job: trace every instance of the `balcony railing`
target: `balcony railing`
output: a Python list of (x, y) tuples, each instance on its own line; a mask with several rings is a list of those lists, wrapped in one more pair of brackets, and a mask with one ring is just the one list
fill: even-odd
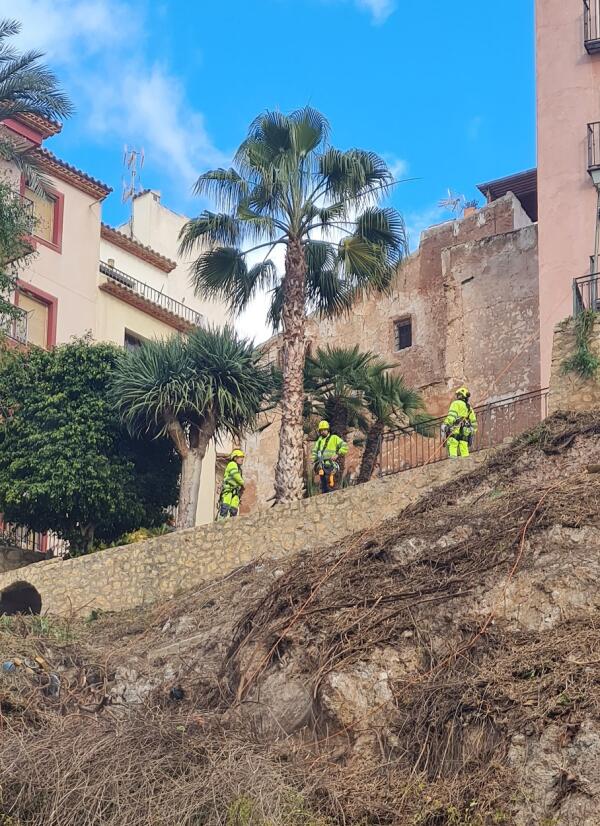
[(594, 54), (600, 52), (600, 0), (583, 0), (584, 12), (584, 45), (589, 54)]
[[(547, 416), (548, 404), (548, 390), (544, 389), (516, 396), (475, 408), (478, 422), (478, 428), (471, 451), (473, 452), (500, 445), (507, 439), (516, 437), (538, 424)], [(444, 419), (440, 417), (427, 425), (426, 436), (421, 429), (412, 427), (396, 429), (384, 434), (380, 450), (380, 475), (392, 474), (447, 459), (447, 450), (441, 435), (441, 426)]]
[(64, 557), (69, 551), (69, 543), (52, 532), (38, 532), (24, 526), (14, 525), (3, 522), (0, 513), (0, 545), (16, 547), (25, 550), (43, 554), (49, 557)]
[(594, 122), (587, 125), (587, 141), (588, 163), (588, 172), (591, 172), (600, 168), (600, 122)]
[(592, 310), (596, 312), (600, 312), (600, 274), (595, 273), (585, 276), (573, 280), (573, 314), (576, 316), (587, 310)]
[(106, 276), (109, 281), (122, 287), (132, 294), (162, 309), (194, 326), (200, 327), (204, 325), (204, 315), (198, 312), (147, 284), (138, 280), (106, 263), (101, 261), (99, 268), (101, 273)]
[(4, 316), (0, 318), (0, 331), (6, 335), (10, 339), (22, 344), (26, 344), (28, 335), (28, 316), (25, 311), (16, 309), (16, 315), (11, 317)]

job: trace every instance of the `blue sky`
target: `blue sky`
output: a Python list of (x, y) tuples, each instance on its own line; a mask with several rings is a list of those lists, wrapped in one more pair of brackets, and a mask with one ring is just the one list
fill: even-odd
[(116, 224), (127, 216), (120, 199), (124, 143), (145, 149), (142, 184), (163, 192), (163, 203), (189, 215), (201, 206), (190, 196), (194, 177), (204, 169), (227, 163), (253, 117), (266, 108), (289, 110), (309, 103), (324, 112), (332, 124), (332, 142), (341, 147), (358, 146), (382, 153), (400, 176), (419, 179), (397, 187), (392, 201), (403, 213), (415, 243), (422, 228), (446, 217), (437, 205), (449, 188), (469, 198), (478, 196), (475, 184), (535, 165), (533, 0), (504, 0), (500, 3), (483, 3), (479, 0), (265, 0), (22, 0), (0, 0), (2, 16), (18, 16), (24, 24), (22, 43), (44, 49), (77, 107), (77, 113), (48, 147), (63, 158), (113, 186), (115, 191), (104, 205), (104, 219)]

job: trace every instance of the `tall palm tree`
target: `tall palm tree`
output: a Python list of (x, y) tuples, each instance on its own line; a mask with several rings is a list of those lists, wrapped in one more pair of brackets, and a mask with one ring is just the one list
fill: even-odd
[(377, 369), (368, 371), (367, 380), (363, 387), (363, 398), (370, 422), (365, 430), (366, 439), (357, 480), (358, 483), (366, 482), (371, 479), (377, 461), (381, 439), (386, 428), (404, 424), (411, 424), (423, 421), (427, 418), (423, 413), (424, 403), (421, 395), (406, 386), (402, 377)]
[(255, 424), (259, 413), (271, 390), (271, 375), (269, 370), (260, 364), (261, 354), (249, 341), (239, 338), (229, 326), (222, 329), (197, 329), (186, 338), (175, 337), (147, 342), (138, 349), (123, 354), (113, 384), (113, 393), (123, 420), (130, 432), (169, 436), (182, 460), (182, 467), (177, 528), (194, 527), (203, 461), (210, 440), (227, 434), (236, 439)]
[[(56, 77), (52, 71), (42, 63), (43, 53), (35, 50), (20, 52), (10, 42), (10, 38), (18, 35), (22, 27), (17, 20), (5, 19), (0, 21), (0, 121), (26, 114), (36, 115), (52, 120), (61, 120), (72, 114), (73, 108), (67, 96), (60, 88)], [(44, 189), (45, 183), (35, 152), (36, 147), (32, 147), (26, 142), (3, 134), (0, 138), (0, 158), (15, 164), (27, 178), (30, 186), (39, 191)]]
[[(195, 193), (215, 200), (217, 212), (206, 211), (182, 228), (181, 253), (201, 249), (192, 271), (197, 292), (209, 297), (226, 299), (234, 313), (244, 309), (260, 289), (271, 290), (270, 322), (283, 330), (283, 370), (279, 456), (275, 476), (275, 492), (278, 503), (302, 497), (302, 420), (306, 314), (311, 309), (326, 315), (347, 311), (358, 294), (367, 289), (385, 290), (408, 246), (402, 217), (394, 210), (377, 206), (394, 180), (385, 162), (375, 153), (357, 149), (342, 151), (328, 145), (329, 126), (323, 115), (308, 106), (289, 115), (273, 112), (262, 113), (251, 125), (247, 137), (236, 152), (233, 168), (214, 170), (201, 175), (196, 184)], [(278, 246), (285, 252), (284, 272), (279, 274), (271, 256)]]

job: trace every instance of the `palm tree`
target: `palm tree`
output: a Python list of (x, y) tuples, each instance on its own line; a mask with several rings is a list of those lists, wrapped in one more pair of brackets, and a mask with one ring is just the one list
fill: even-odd
[[(340, 150), (328, 145), (329, 126), (323, 115), (308, 106), (289, 115), (273, 112), (262, 113), (251, 125), (247, 137), (236, 152), (233, 168), (213, 170), (200, 176), (195, 187), (196, 194), (214, 199), (218, 212), (205, 211), (182, 228), (181, 254), (201, 249), (192, 271), (197, 293), (226, 300), (234, 313), (243, 310), (260, 289), (271, 290), (270, 320), (275, 329), (283, 327), (283, 354), (280, 449), (275, 476), (275, 492), (278, 503), (302, 497), (302, 420), (306, 314), (312, 309), (326, 316), (349, 310), (355, 297), (366, 289), (386, 289), (408, 246), (402, 218), (395, 210), (376, 206), (394, 181), (386, 163), (374, 153), (358, 149)], [(285, 267), (280, 275), (271, 256), (278, 246), (285, 250)]]
[(305, 369), (305, 391), (306, 395), (305, 416), (329, 420), (333, 432), (346, 441), (350, 427), (366, 427), (368, 423), (365, 418), (364, 391), (371, 371), (375, 372), (387, 369), (388, 365), (383, 364), (372, 352), (362, 352), (357, 345), (351, 348), (326, 346), (317, 350), (315, 357), (307, 357)]
[(197, 329), (186, 338), (175, 337), (147, 342), (138, 349), (123, 354), (113, 384), (113, 393), (123, 421), (132, 434), (169, 435), (182, 461), (182, 467), (177, 528), (194, 527), (203, 461), (210, 440), (227, 434), (236, 439), (255, 424), (259, 413), (271, 390), (271, 375), (269, 370), (260, 364), (261, 353), (249, 341), (239, 338), (229, 326), (222, 329)]
[(364, 404), (369, 414), (369, 424), (365, 430), (366, 439), (357, 480), (358, 483), (366, 482), (371, 479), (377, 460), (381, 441), (385, 428), (405, 424), (420, 423), (428, 418), (423, 414), (424, 402), (420, 394), (406, 386), (402, 377), (390, 373), (385, 370), (376, 369), (368, 371), (367, 380), (363, 387)]
[[(61, 91), (56, 77), (52, 71), (42, 63), (43, 53), (35, 50), (20, 52), (10, 43), (10, 38), (18, 35), (21, 29), (20, 23), (15, 20), (5, 19), (0, 21), (0, 121), (26, 114), (37, 115), (50, 120), (62, 120), (70, 115), (73, 109), (68, 97)], [(36, 149), (23, 140), (1, 136), (0, 141), (0, 158), (15, 165), (27, 179), (30, 186), (41, 192), (46, 185), (35, 153)]]

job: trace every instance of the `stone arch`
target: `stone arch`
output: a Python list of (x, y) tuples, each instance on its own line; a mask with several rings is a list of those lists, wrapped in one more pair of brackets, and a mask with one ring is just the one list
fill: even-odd
[(0, 591), (0, 615), (29, 614), (41, 614), (42, 602), (41, 596), (35, 587), (26, 581), (17, 581)]

